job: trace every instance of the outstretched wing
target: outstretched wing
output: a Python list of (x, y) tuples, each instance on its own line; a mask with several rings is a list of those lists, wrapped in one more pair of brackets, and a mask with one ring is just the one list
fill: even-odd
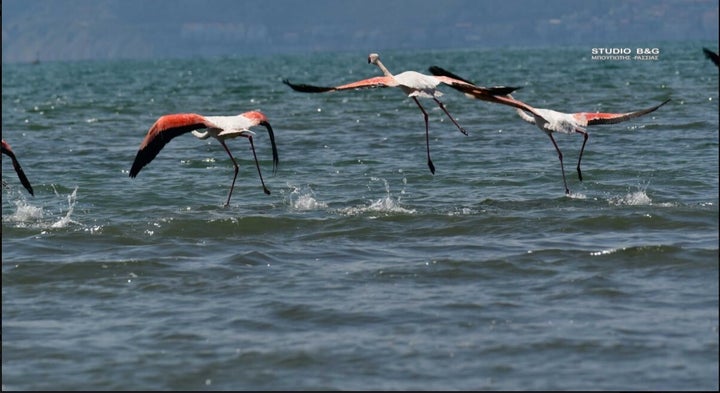
[(459, 80), (469, 84), (474, 84), (474, 83), (455, 74), (449, 71), (438, 66), (432, 66), (427, 70), (429, 70), (431, 74), (438, 76), (444, 76)]
[(585, 112), (574, 115), (576, 119), (584, 118), (587, 122), (587, 125), (600, 124), (614, 124), (645, 115), (656, 110), (671, 100), (672, 99), (668, 99), (663, 102), (655, 106), (645, 109), (637, 111), (625, 113), (589, 113)]
[(174, 138), (178, 136), (194, 130), (212, 127), (203, 116), (191, 113), (185, 114), (172, 114), (163, 116), (158, 119), (149, 130), (142, 142), (140, 146), (130, 171), (129, 176), (133, 178), (137, 176), (141, 169), (152, 161), (167, 143)]
[(467, 92), (467, 87), (453, 81), (453, 80), (463, 82), (467, 84), (475, 86), (474, 91), (477, 93), (481, 91), (491, 95), (507, 95), (523, 87), (498, 86), (488, 87), (477, 86), (472, 82), (438, 66), (431, 66), (429, 69), (430, 73), (438, 77), (451, 78), (447, 81), (441, 78), (441, 81), (463, 92)]
[(283, 83), (289, 86), (296, 91), (308, 93), (317, 93), (342, 90), (368, 88), (389, 87), (398, 85), (393, 78), (384, 76), (380, 77), (375, 77), (354, 82), (338, 86), (326, 87), (303, 84), (297, 84), (291, 83), (288, 79), (284, 79)]

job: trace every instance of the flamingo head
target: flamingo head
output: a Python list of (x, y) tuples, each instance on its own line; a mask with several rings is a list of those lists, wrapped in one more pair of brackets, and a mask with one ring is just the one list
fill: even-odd
[(376, 53), (370, 53), (368, 57), (368, 63), (375, 64), (377, 64), (377, 62), (379, 59), (379, 55)]

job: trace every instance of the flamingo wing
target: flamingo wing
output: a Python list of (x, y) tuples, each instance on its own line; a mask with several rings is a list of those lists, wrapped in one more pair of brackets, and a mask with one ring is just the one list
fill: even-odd
[(289, 86), (296, 91), (308, 93), (317, 93), (342, 90), (367, 88), (388, 87), (397, 86), (397, 84), (392, 77), (383, 76), (381, 77), (375, 77), (354, 82), (338, 86), (328, 87), (317, 86), (305, 84), (293, 84), (288, 79), (284, 79), (283, 83)]
[(476, 94), (483, 93), (491, 95), (507, 95), (523, 87), (498, 86), (488, 87), (475, 86), (474, 83), (455, 74), (438, 66), (429, 66), (429, 71), (439, 79), (443, 83), (447, 84), (452, 87), (465, 92), (468, 88), (465, 84), (473, 85)]
[(668, 99), (655, 106), (637, 111), (625, 113), (588, 113), (586, 112), (574, 114), (575, 118), (581, 121), (584, 119), (587, 125), (600, 124), (614, 124), (645, 115), (656, 110), (671, 100), (672, 99)]
[(19, 162), (14, 153), (8, 144), (3, 140), (2, 143), (2, 153), (8, 155), (11, 159), (14, 169), (18, 176), (21, 183), (27, 190), (30, 194), (34, 196), (34, 191)]
[(459, 80), (468, 84), (472, 84), (474, 83), (461, 77), (445, 69), (438, 66), (432, 66), (427, 69), (431, 72), (430, 73), (436, 76), (443, 76), (458, 80)]
[(190, 113), (184, 114), (175, 114), (165, 115), (159, 118), (148, 131), (140, 146), (130, 171), (129, 176), (133, 178), (137, 176), (141, 169), (152, 161), (167, 143), (174, 138), (180, 135), (199, 129), (215, 127), (214, 125), (206, 120), (202, 115)]

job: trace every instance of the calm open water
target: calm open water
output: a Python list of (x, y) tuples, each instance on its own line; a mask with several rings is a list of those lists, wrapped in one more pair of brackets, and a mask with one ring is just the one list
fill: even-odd
[[(718, 389), (718, 70), (700, 51), (718, 43), (652, 44), (662, 50), (658, 60), (592, 61), (590, 47), (453, 51), (389, 51), (380, 55), (391, 71), (419, 70), (438, 64), (482, 85), (523, 85), (514, 96), (535, 106), (558, 110), (626, 112), (652, 106), (669, 97), (672, 101), (652, 114), (620, 124), (592, 126), (583, 161), (584, 182), (578, 182), (575, 166), (582, 139), (579, 135), (559, 135), (571, 196), (565, 196), (557, 156), (548, 137), (516, 116), (512, 108), (471, 100), (445, 86), (443, 101), (470, 134), (464, 137), (430, 99), (422, 101), (430, 115), (431, 148), (437, 172), (433, 177), (426, 166), (423, 119), (414, 103), (395, 88), (306, 95), (290, 90), (281, 80), (322, 85), (340, 84), (381, 74), (361, 53), (179, 60), (4, 64), (2, 70), (2, 135), (13, 147), (36, 191), (33, 198), (22, 188), (7, 157), (3, 157), (2, 232), (2, 389), (544, 389)], [(182, 112), (228, 115), (262, 109), (275, 130), (280, 156), (280, 170), (272, 176), (268, 135), (261, 126), (254, 141), (271, 196), (264, 195), (245, 138), (228, 142), (241, 166), (230, 207), (223, 208), (232, 176), (232, 164), (218, 142), (184, 135), (173, 140), (134, 180), (127, 175), (142, 138), (159, 115)]]

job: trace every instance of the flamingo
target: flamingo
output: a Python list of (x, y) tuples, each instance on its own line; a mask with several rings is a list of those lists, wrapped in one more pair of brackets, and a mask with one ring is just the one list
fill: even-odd
[[(239, 168), (237, 163), (226, 144), (224, 140), (239, 137), (246, 137), (249, 141), (264, 192), (269, 195), (270, 193), (263, 180), (253, 142), (253, 133), (249, 128), (258, 125), (262, 125), (267, 129), (272, 146), (273, 160), (273, 173), (276, 172), (279, 160), (272, 127), (264, 114), (258, 111), (250, 111), (234, 116), (205, 116), (193, 113), (168, 114), (160, 117), (149, 130), (140, 146), (129, 173), (130, 178), (135, 178), (143, 167), (150, 163), (170, 140), (180, 135), (190, 132), (196, 137), (203, 140), (213, 136), (223, 147), (234, 165), (234, 175), (225, 206), (229, 205), (230, 200)], [(205, 128), (204, 132), (195, 131)]]
[[(443, 103), (438, 99), (443, 93), (436, 88), (442, 83), (452, 86), (458, 84), (469, 84), (451, 77), (426, 75), (415, 71), (406, 71), (394, 76), (382, 63), (378, 54), (372, 52), (368, 57), (368, 63), (377, 65), (385, 76), (375, 77), (333, 87), (324, 87), (301, 84), (293, 84), (287, 78), (282, 81), (296, 91), (310, 93), (317, 93), (353, 89), (384, 87), (398, 87), (408, 96), (412, 98), (423, 114), (425, 126), (427, 161), (431, 173), (435, 174), (435, 167), (430, 157), (429, 135), (428, 114), (420, 103), (418, 98), (432, 98), (462, 133), (468, 135), (467, 131), (462, 127), (458, 123), (448, 111)], [(496, 87), (488, 88), (472, 85), (479, 97), (490, 96), (498, 94), (508, 94), (517, 89), (513, 87)]]
[[(465, 85), (457, 85), (452, 87), (459, 89), (472, 98), (480, 98), (515, 107), (518, 115), (527, 122), (535, 125), (548, 135), (558, 154), (565, 188), (566, 195), (570, 195), (565, 176), (562, 153), (553, 137), (552, 133), (580, 133), (583, 137), (583, 143), (579, 155), (577, 166), (578, 177), (582, 182), (582, 174), (580, 165), (585, 146), (589, 137), (586, 127), (590, 125), (603, 124), (613, 124), (623, 122), (653, 112), (671, 100), (667, 99), (661, 103), (652, 107), (636, 111), (623, 113), (596, 113), (588, 112), (566, 113), (540, 108), (535, 108), (521, 101), (515, 99), (509, 94), (505, 96), (488, 96), (481, 91), (476, 94), (472, 88), (468, 89)], [(432, 66), (429, 71), (434, 74), (447, 76), (470, 83), (472, 83), (448, 71), (436, 66)]]
[(718, 53), (716, 53), (707, 48), (703, 48), (703, 51), (706, 57), (712, 61), (715, 65), (720, 67), (720, 59), (718, 55)]
[(2, 142), (2, 146), (1, 150), (2, 154), (5, 154), (10, 157), (15, 171), (17, 174), (22, 184), (31, 195), (34, 196), (34, 192), (32, 187), (23, 170), (10, 145), (3, 139)]

